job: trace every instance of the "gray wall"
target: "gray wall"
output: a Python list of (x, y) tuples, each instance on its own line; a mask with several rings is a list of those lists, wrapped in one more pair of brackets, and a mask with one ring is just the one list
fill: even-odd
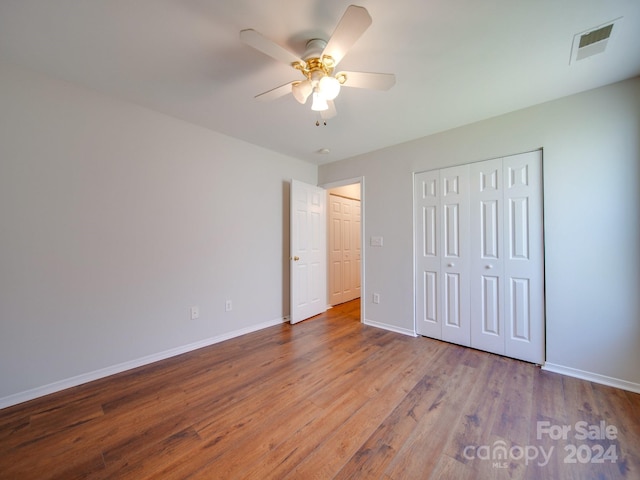
[[(366, 248), (366, 312), (368, 321), (406, 332), (413, 332), (412, 173), (544, 148), (547, 330), (547, 361), (552, 365), (640, 386), (640, 79), (624, 82), (333, 164), (317, 167), (124, 102), (5, 64), (0, 67), (0, 407), (197, 346), (282, 321), (288, 313), (288, 179), (294, 178), (313, 184), (365, 176), (365, 237), (383, 235), (384, 248)], [(188, 307), (198, 304), (202, 318), (189, 321)], [(233, 299), (234, 311), (224, 312), (225, 299)], [(381, 293), (380, 305), (370, 303), (373, 291)]]
[[(286, 157), (146, 109), (4, 64), (0, 71), (0, 407), (134, 365), (182, 348), (278, 322), (288, 313), (288, 182), (291, 177), (316, 184), (317, 166)], [(187, 309), (194, 304), (200, 307), (200, 320), (190, 320)], [(233, 300), (233, 311), (225, 312), (225, 299)]]
[[(350, 159), (319, 167), (320, 184), (361, 176), (365, 177), (365, 228), (366, 270), (364, 299), (367, 320), (397, 330), (413, 331), (413, 200), (412, 173), (499, 157), (543, 148), (547, 353), (548, 368), (640, 390), (640, 78), (631, 80), (565, 98)], [(384, 236), (384, 248), (370, 248), (368, 244), (371, 235)], [(381, 294), (381, 303), (377, 306), (370, 301), (373, 291)]]

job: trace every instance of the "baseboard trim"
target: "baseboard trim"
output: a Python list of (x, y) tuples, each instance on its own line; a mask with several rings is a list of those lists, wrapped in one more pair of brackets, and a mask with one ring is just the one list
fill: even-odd
[(542, 368), (544, 370), (569, 376), (621, 389), (636, 393), (640, 393), (640, 384), (591, 372), (581, 370), (546, 362)]
[(364, 324), (367, 325), (401, 334), (410, 336), (417, 337), (415, 331), (407, 329), (401, 328), (391, 325), (374, 321), (368, 319), (364, 319)]
[(67, 389), (129, 370), (150, 364), (215, 344), (269, 327), (278, 325), (288, 321), (287, 317), (273, 320), (223, 334), (196, 342), (157, 353), (90, 372), (59, 381), (39, 387), (0, 398), (0, 409), (5, 408)]

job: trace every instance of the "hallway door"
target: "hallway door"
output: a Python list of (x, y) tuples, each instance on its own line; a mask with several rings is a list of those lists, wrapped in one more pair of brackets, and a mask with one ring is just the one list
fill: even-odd
[(326, 193), (324, 189), (298, 181), (292, 179), (291, 188), (291, 228), (290, 232), (291, 294), (291, 314), (290, 323), (296, 323), (325, 311), (327, 306), (326, 269), (327, 265), (326, 238)]

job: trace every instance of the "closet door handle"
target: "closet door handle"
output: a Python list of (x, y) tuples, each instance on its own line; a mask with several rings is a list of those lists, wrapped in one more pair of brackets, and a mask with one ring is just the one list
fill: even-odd
[(488, 269), (493, 269), (493, 265), (486, 265), (485, 268)]
[(453, 267), (456, 265), (453, 263), (449, 263), (448, 262), (447, 267)]

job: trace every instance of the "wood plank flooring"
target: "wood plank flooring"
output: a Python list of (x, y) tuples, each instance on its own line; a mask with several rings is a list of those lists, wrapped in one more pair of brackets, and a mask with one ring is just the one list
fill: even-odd
[[(640, 395), (547, 372), (526, 363), (425, 338), (413, 338), (367, 326), (358, 322), (358, 300), (333, 308), (324, 314), (296, 325), (283, 324), (0, 411), (0, 479), (266, 479), (640, 479)], [(601, 422), (616, 429), (615, 438), (576, 438), (584, 430), (598, 437)], [(565, 438), (556, 436), (566, 424), (570, 429)]]

